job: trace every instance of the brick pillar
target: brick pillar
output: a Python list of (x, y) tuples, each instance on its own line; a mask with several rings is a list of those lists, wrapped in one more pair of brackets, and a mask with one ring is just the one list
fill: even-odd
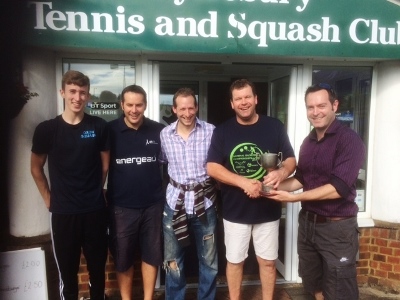
[(357, 269), (358, 273), (358, 282), (369, 285), (387, 292), (400, 293), (400, 224), (396, 224), (378, 221), (375, 221), (376, 226), (372, 228), (362, 228), (360, 238), (359, 260)]

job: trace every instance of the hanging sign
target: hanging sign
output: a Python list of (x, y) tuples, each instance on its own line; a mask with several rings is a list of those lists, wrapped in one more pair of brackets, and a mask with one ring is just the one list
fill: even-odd
[(400, 58), (400, 0), (268, 0), (155, 0), (141, 1), (121, 0), (117, 1), (56, 0), (52, 1), (29, 1), (25, 9), (23, 42), (32, 45), (93, 49), (113, 49), (144, 52), (192, 52), (220, 54), (257, 54), (261, 55), (311, 57), (319, 56), (330, 57)]

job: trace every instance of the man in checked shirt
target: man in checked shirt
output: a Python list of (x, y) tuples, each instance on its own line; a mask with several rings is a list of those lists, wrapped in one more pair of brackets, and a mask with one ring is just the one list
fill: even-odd
[(215, 183), (206, 173), (206, 159), (214, 126), (198, 119), (196, 115), (198, 110), (198, 105), (194, 91), (189, 88), (180, 88), (173, 97), (173, 110), (178, 120), (161, 130), (161, 162), (168, 163), (168, 172), (170, 179), (167, 189), (163, 218), (164, 246), (164, 267), (166, 271), (166, 280), (165, 287), (166, 299), (179, 300), (185, 300), (186, 281), (184, 273), (184, 251), (189, 244), (189, 229), (194, 235), (199, 263), (199, 278), (198, 299), (215, 299), (217, 269), (218, 265), (216, 233), (217, 217), (214, 203), (215, 199)]

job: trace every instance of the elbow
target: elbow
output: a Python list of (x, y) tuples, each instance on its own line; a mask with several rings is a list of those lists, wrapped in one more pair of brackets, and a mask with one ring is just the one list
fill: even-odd
[(38, 178), (38, 177), (41, 173), (41, 172), (37, 167), (31, 166), (31, 169), (30, 169), (32, 177), (34, 178)]
[(213, 177), (213, 174), (212, 167), (211, 163), (207, 163), (206, 166), (206, 171), (208, 176)]

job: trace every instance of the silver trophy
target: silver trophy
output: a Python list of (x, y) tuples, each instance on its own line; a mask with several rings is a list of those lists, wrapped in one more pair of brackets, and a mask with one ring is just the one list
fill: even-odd
[[(282, 152), (278, 152), (280, 153), (270, 153), (258, 154), (257, 161), (257, 162), (260, 166), (266, 170), (267, 174), (271, 171), (276, 169), (279, 168), (282, 163)], [(268, 193), (274, 188), (271, 186), (269, 186), (262, 184), (262, 192), (264, 193)]]

